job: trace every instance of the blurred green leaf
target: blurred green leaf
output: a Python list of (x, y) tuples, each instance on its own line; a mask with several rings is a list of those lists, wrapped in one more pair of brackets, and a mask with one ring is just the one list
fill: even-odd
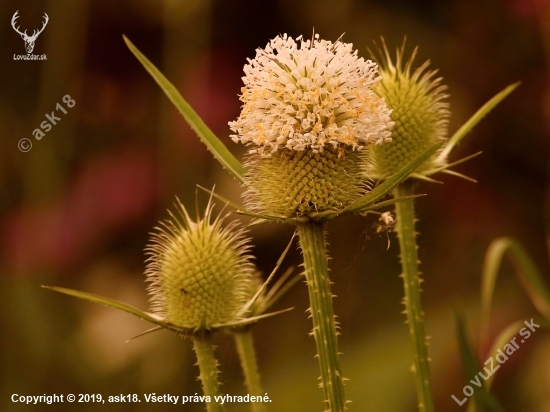
[[(509, 325), (500, 332), (495, 339), (490, 349), (489, 356), (493, 358), (497, 355), (497, 351), (503, 347), (524, 327), (525, 327), (525, 323), (522, 321), (518, 321)], [(496, 375), (496, 370), (489, 378), (486, 383), (488, 390), (491, 386), (493, 380)]]
[(484, 117), (506, 97), (521, 84), (518, 81), (517, 83), (510, 85), (496, 95), (486, 103), (465, 123), (459, 128), (449, 140), (438, 157), (438, 159), (445, 159), (450, 153), (461, 141), (477, 124)]
[(385, 196), (397, 185), (408, 177), (410, 173), (414, 171), (418, 166), (428, 159), (441, 147), (442, 143), (438, 143), (416, 157), (401, 169), (365, 195), (341, 211), (340, 214), (359, 213), (366, 210), (378, 200)]
[(538, 269), (530, 257), (519, 243), (512, 238), (504, 237), (493, 240), (486, 253), (482, 276), (481, 295), (481, 325), (482, 341), (486, 341), (491, 305), (495, 287), (496, 280), (504, 254), (509, 250), (511, 259), (514, 264), (518, 278), (523, 287), (534, 305), (538, 310), (546, 319), (550, 320), (550, 293), (547, 287), (544, 283), (542, 276)]
[(183, 116), (192, 129), (196, 132), (198, 136), (224, 168), (234, 175), (239, 181), (243, 182), (245, 170), (242, 165), (219, 139), (208, 127), (193, 109), (184, 99), (178, 91), (158, 69), (137, 49), (129, 39), (123, 36), (125, 42), (130, 50), (136, 57), (157, 83)]
[(474, 405), (471, 409), (476, 412), (504, 412), (504, 410), (493, 396), (489, 393), (484, 380), (479, 374), (483, 369), (478, 362), (474, 351), (467, 334), (464, 319), (459, 315), (455, 315), (455, 319), (458, 342), (461, 354), (468, 387), (472, 387), (474, 391), (470, 399)]

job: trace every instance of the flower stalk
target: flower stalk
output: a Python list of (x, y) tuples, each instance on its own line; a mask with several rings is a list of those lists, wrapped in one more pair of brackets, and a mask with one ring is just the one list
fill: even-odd
[(224, 412), (226, 408), (215, 400), (218, 395), (219, 397), (218, 363), (214, 355), (214, 347), (211, 333), (206, 331), (202, 333), (195, 333), (193, 336), (193, 346), (197, 357), (197, 361), (200, 371), (199, 377), (201, 381), (205, 397), (209, 397), (210, 402), (206, 402), (208, 412)]
[(324, 224), (314, 222), (298, 225), (298, 231), (300, 246), (302, 250), (304, 261), (305, 274), (309, 292), (311, 317), (313, 321), (313, 329), (312, 333), (315, 339), (321, 375), (321, 386), (324, 392), (326, 405), (326, 411), (335, 412), (347, 411), (343, 380), (339, 360), (339, 354), (337, 344), (337, 328), (334, 316), (328, 271)]
[[(404, 283), (405, 296), (404, 301), (409, 329), (414, 349), (414, 370), (419, 412), (433, 412), (434, 408), (433, 403), (427, 343), (423, 319), (420, 294), (421, 290), (420, 285), (421, 281), (418, 266), (418, 261), (415, 226), (414, 199), (408, 198), (396, 204), (396, 228), (401, 252), (402, 276)], [(394, 197), (413, 196), (413, 181), (409, 179), (396, 187)]]
[[(248, 393), (253, 396), (263, 396), (264, 394), (260, 381), (260, 376), (254, 346), (254, 342), (252, 333), (249, 327), (245, 327), (233, 331), (233, 334), (245, 379), (245, 384), (248, 390)], [(262, 403), (251, 402), (250, 405), (252, 412), (265, 412), (267, 407)]]

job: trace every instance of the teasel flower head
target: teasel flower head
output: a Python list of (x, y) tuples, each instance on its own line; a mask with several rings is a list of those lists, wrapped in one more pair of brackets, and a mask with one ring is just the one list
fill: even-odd
[[(441, 84), (442, 79), (436, 76), (438, 70), (428, 70), (429, 60), (414, 70), (413, 65), (417, 51), (417, 47), (408, 60), (404, 62), (404, 53), (405, 43), (397, 52), (396, 59), (394, 63), (384, 43), (380, 68), (381, 81), (375, 87), (376, 92), (385, 99), (388, 106), (392, 109), (391, 118), (395, 123), (392, 133), (392, 144), (373, 147), (375, 168), (374, 173), (375, 177), (379, 179), (388, 177), (399, 170), (415, 157), (433, 145), (446, 140), (449, 114), (448, 105), (444, 100), (449, 96), (445, 92), (447, 87)], [(426, 176), (445, 166), (446, 160), (436, 152), (433, 156), (416, 169), (412, 175), (418, 177)]]
[(184, 325), (195, 330), (209, 330), (225, 324), (229, 324), (241, 321), (243, 308), (250, 298), (250, 290), (255, 268), (249, 253), (250, 243), (243, 230), (238, 228), (235, 222), (223, 227), (223, 218), (219, 216), (212, 220), (212, 203), (208, 205), (203, 218), (191, 219), (183, 205), (178, 201), (178, 217), (171, 213), (171, 219), (163, 223), (162, 227), (157, 227), (146, 250), (149, 256), (146, 275), (150, 283), (149, 290), (152, 310), (160, 318), (174, 325)]
[(288, 216), (304, 215), (310, 212), (336, 209), (354, 200), (366, 190), (366, 174), (370, 166), (368, 150), (360, 151), (369, 143), (380, 144), (391, 141), (392, 122), (385, 101), (372, 90), (380, 81), (375, 63), (357, 56), (352, 44), (322, 40), (315, 34), (311, 40), (305, 40), (300, 36), (295, 40), (285, 34), (270, 41), (264, 49), (258, 49), (254, 58), (245, 67), (244, 85), (240, 98), (243, 104), (239, 119), (228, 124), (233, 132), (232, 139), (249, 147), (247, 167), (245, 203), (253, 210)]

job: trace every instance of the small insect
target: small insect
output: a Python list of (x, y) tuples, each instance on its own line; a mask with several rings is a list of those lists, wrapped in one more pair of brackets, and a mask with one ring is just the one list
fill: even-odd
[(376, 233), (379, 234), (385, 232), (388, 240), (388, 244), (387, 249), (389, 249), (390, 245), (390, 239), (388, 233), (392, 231), (395, 223), (395, 221), (390, 212), (383, 212), (378, 220), (378, 221), (382, 223), (375, 223), (374, 225), (376, 228)]
[[(385, 212), (383, 213), (382, 213), (379, 219), (379, 221), (381, 221), (384, 223), (386, 227), (391, 227), (393, 226), (395, 222), (390, 212)], [(379, 233), (383, 230), (377, 230), (377, 233)]]

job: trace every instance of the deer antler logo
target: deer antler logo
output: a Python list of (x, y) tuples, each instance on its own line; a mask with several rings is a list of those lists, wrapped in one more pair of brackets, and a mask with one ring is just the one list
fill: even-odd
[(18, 17), (18, 11), (16, 11), (13, 16), (11, 22), (12, 26), (17, 33), (19, 33), (25, 42), (25, 47), (28, 54), (32, 53), (36, 40), (39, 35), (44, 29), (48, 23), (49, 19), (48, 14), (44, 13), (45, 20), (41, 29), (39, 30), (34, 30), (32, 36), (28, 36), (26, 32), (21, 32), (17, 26), (16, 28), (16, 21)]

